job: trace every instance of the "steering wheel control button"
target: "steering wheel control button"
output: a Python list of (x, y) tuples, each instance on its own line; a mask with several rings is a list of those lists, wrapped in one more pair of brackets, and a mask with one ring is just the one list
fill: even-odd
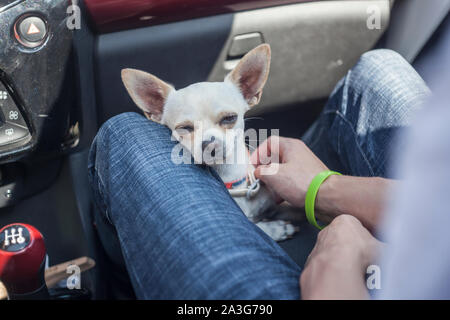
[(30, 234), (27, 228), (21, 225), (11, 225), (2, 230), (0, 234), (0, 250), (11, 252), (17, 252), (27, 247), (30, 242)]
[(41, 18), (37, 16), (28, 16), (18, 20), (15, 25), (15, 35), (17, 40), (23, 45), (29, 48), (33, 48), (38, 46), (42, 44), (45, 40), (48, 34), (46, 25), (45, 21)]
[(41, 18), (37, 17), (28, 17), (21, 21), (19, 25), (19, 35), (27, 41), (32, 42), (41, 42), (45, 37), (47, 32), (45, 22)]
[(5, 105), (1, 107), (2, 113), (3, 111), (3, 116), (6, 122), (12, 124), (13, 124), (27, 128), (26, 122), (25, 121), (21, 113), (18, 109), (16, 105), (12, 102), (12, 103), (5, 104)]
[(9, 123), (5, 123), (4, 125), (0, 127), (0, 146), (1, 146), (17, 142), (25, 138), (29, 135), (29, 133), (28, 129)]
[(27, 128), (26, 123), (22, 115), (11, 96), (9, 94), (4, 85), (0, 84), (0, 109), (3, 114), (3, 118), (4, 122), (6, 122)]

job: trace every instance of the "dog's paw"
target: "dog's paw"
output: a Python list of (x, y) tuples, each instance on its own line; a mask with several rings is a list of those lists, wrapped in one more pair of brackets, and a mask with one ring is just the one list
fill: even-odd
[(298, 227), (294, 226), (289, 222), (281, 220), (277, 220), (275, 221), (266, 221), (258, 222), (256, 225), (260, 228), (275, 241), (282, 241), (292, 237), (298, 230)]

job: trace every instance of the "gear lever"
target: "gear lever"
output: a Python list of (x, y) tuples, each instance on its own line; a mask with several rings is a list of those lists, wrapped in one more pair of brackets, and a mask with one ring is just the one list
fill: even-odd
[(48, 299), (49, 295), (47, 287), (44, 279), (45, 273), (46, 250), (43, 237), (37, 229), (30, 225), (19, 223), (7, 225), (0, 230), (0, 279), (5, 286), (8, 292), (9, 299), (13, 300), (36, 299)]

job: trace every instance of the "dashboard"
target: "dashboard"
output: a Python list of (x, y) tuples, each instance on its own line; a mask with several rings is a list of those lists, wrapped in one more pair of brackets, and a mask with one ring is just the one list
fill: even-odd
[(74, 100), (70, 90), (65, 90), (64, 84), (69, 81), (72, 34), (65, 22), (67, 17), (66, 13), (68, 2), (59, 0), (27, 1), (0, 0), (0, 157), (0, 163), (9, 162), (19, 159), (31, 154), (42, 154), (61, 150), (71, 125), (70, 110)]
[(50, 186), (59, 174), (63, 156), (75, 149), (78, 143), (82, 126), (78, 102), (76, 68), (73, 45), (73, 31), (69, 28), (67, 11), (71, 2), (66, 0), (0, 0), (0, 208), (10, 207)]

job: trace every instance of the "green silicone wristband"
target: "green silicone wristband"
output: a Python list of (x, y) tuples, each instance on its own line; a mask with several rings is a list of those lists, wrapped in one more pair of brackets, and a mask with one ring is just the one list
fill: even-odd
[(321, 185), (329, 176), (334, 175), (341, 175), (340, 173), (333, 171), (328, 171), (328, 170), (320, 173), (315, 176), (311, 182), (309, 186), (306, 194), (305, 203), (305, 211), (308, 222), (319, 229), (323, 229), (317, 222), (315, 218), (315, 214), (314, 210), (316, 197), (318, 192)]

